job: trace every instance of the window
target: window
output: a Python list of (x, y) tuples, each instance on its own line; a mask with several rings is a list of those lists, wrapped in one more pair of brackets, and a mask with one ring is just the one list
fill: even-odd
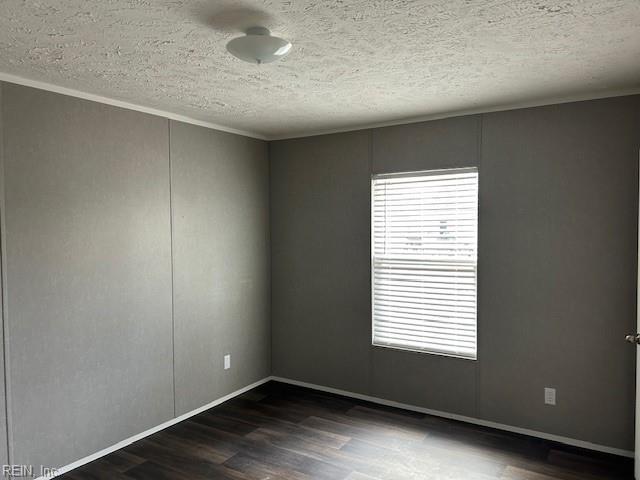
[(467, 168), (395, 174), (375, 175), (372, 180), (372, 281), (373, 345), (474, 359), (477, 351), (476, 293), (478, 202), (478, 173), (476, 168)]

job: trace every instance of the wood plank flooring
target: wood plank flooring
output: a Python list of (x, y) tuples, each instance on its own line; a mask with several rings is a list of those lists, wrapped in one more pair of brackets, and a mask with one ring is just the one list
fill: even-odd
[(270, 382), (234, 399), (60, 477), (66, 480), (165, 480), (198, 480), (211, 479), (234, 480), (537, 480), (572, 480), (633, 479), (631, 459), (591, 452), (546, 441), (392, 408), (275, 382)]

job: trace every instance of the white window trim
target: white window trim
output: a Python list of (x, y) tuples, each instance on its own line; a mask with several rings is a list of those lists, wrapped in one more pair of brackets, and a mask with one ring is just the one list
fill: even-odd
[[(375, 282), (375, 272), (374, 268), (375, 256), (375, 242), (374, 238), (375, 234), (374, 225), (374, 194), (373, 181), (379, 178), (398, 178), (416, 176), (438, 175), (447, 172), (458, 173), (473, 172), (478, 173), (478, 191), (479, 189), (479, 167), (470, 167), (435, 169), (386, 173), (375, 173), (371, 175), (369, 184), (370, 190), (370, 285), (371, 295), (370, 299), (371, 313), (370, 325), (371, 331), (371, 345), (376, 348), (381, 348), (422, 354), (427, 355), (432, 355), (476, 362), (479, 357), (478, 298), (478, 259), (474, 262), (476, 295), (475, 304), (475, 323), (476, 327), (475, 346), (475, 355), (474, 357), (445, 352), (438, 352), (404, 346), (383, 344), (375, 342), (375, 332), (374, 328), (375, 318), (375, 294), (374, 290)], [(479, 235), (479, 220), (480, 214), (478, 205), (477, 226)], [(478, 235), (476, 248), (479, 250), (479, 237)], [(470, 262), (460, 262), (468, 266)], [(478, 193), (478, 202), (479, 204), (479, 191)], [(444, 262), (450, 264), (455, 262)]]

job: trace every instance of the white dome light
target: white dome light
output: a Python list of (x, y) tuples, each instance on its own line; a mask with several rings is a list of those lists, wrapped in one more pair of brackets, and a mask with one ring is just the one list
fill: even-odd
[(228, 42), (227, 49), (234, 56), (244, 61), (258, 64), (269, 63), (284, 57), (288, 54), (292, 46), (292, 44), (286, 40), (278, 37), (272, 36), (269, 30), (263, 27), (252, 27), (247, 30), (245, 36), (236, 38)]

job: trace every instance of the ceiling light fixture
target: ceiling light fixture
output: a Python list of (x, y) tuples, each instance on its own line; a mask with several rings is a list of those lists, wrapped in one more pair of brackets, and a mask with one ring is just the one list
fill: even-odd
[(287, 55), (291, 49), (292, 45), (289, 41), (278, 37), (272, 36), (269, 30), (263, 27), (252, 27), (245, 31), (246, 35), (233, 39), (227, 43), (227, 49), (231, 54), (240, 59), (247, 62), (259, 64), (272, 62), (281, 58)]

